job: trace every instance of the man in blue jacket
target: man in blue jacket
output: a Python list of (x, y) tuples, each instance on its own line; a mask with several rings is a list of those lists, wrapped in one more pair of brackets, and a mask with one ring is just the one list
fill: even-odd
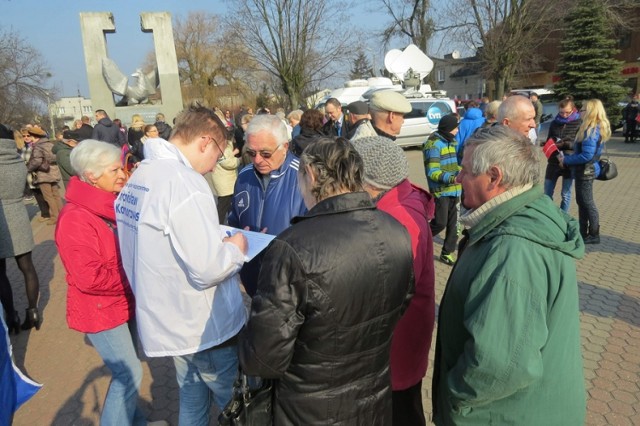
[[(232, 205), (228, 220), (230, 226), (265, 232), (276, 236), (289, 226), (291, 218), (306, 213), (306, 208), (298, 187), (297, 174), (300, 160), (288, 150), (288, 133), (285, 125), (278, 117), (270, 115), (258, 115), (250, 123), (246, 132), (246, 141), (244, 150), (251, 159), (251, 163), (240, 171), (235, 185)], [(248, 293), (252, 296), (255, 291), (259, 269), (260, 255), (243, 267), (241, 274), (242, 281)]]

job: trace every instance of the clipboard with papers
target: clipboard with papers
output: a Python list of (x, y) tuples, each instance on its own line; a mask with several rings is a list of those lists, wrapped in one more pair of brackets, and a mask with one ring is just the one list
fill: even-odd
[(220, 225), (224, 237), (229, 236), (239, 232), (243, 233), (247, 239), (248, 245), (248, 250), (245, 256), (245, 263), (250, 261), (257, 255), (264, 250), (275, 237), (275, 235), (252, 231), (249, 231), (224, 225)]

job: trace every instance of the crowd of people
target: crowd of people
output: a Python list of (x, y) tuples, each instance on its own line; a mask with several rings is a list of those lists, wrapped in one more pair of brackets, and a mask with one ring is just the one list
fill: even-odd
[[(562, 99), (547, 138), (556, 146), (543, 177), (540, 172), (541, 150), (529, 135), (539, 127), (537, 100), (515, 95), (499, 101), (468, 104), (463, 120), (456, 113), (443, 116), (422, 147), (428, 190), (411, 183), (405, 152), (394, 143), (412, 104), (395, 91), (378, 91), (367, 104), (359, 101), (345, 106), (331, 98), (321, 110), (270, 111), (243, 107), (238, 114), (199, 106), (186, 107), (169, 126), (161, 112), (151, 124), (135, 113), (128, 129), (101, 110), (95, 110), (95, 127), (86, 116), (51, 140), (40, 126), (28, 126), (16, 132), (0, 124), (0, 165), (6, 178), (0, 186), (3, 217), (0, 226), (0, 293), (9, 333), (40, 326), (38, 279), (31, 257), (34, 243), (22, 196), (34, 196), (42, 213), (36, 219), (55, 226), (55, 241), (67, 275), (67, 326), (86, 335), (113, 375), (100, 417), (103, 425), (145, 424), (146, 416), (136, 403), (143, 372), (137, 352), (138, 340), (147, 357), (172, 357), (179, 386), (180, 425), (208, 425), (212, 402), (221, 411), (229, 401), (238, 372), (274, 380), (273, 423), (279, 425), (315, 424), (426, 425), (421, 395), (436, 320), (434, 237), (445, 231), (439, 261), (453, 267), (440, 305), (433, 385), (433, 421), (437, 424), (582, 424), (586, 409), (582, 367), (575, 260), (582, 257), (586, 244), (600, 243), (599, 216), (593, 197), (593, 181), (600, 172), (597, 160), (612, 133), (602, 103), (597, 99), (582, 101), (580, 111), (572, 98)], [(13, 256), (25, 278), (28, 306), (23, 324), (15, 307), (5, 261)], [(249, 243), (241, 229), (275, 235), (267, 249), (245, 263)], [(579, 220), (567, 215), (574, 183)], [(558, 178), (562, 178), (560, 210), (551, 202)], [(223, 233), (221, 224), (238, 229)]]

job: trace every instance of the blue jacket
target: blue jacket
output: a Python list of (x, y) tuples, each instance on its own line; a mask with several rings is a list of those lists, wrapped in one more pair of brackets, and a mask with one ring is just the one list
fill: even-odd
[[(290, 221), (293, 217), (304, 215), (307, 210), (297, 184), (297, 174), (299, 166), (299, 158), (288, 151), (285, 161), (279, 169), (271, 172), (269, 182), (265, 190), (262, 184), (262, 179), (251, 164), (240, 171), (235, 186), (231, 210), (228, 217), (228, 225), (242, 229), (247, 226), (253, 231), (260, 231), (266, 227), (268, 234), (277, 235), (290, 226)], [(248, 294), (254, 296), (262, 258), (261, 254), (244, 265), (240, 272), (242, 282)]]
[(485, 122), (482, 111), (478, 108), (470, 108), (465, 114), (463, 119), (460, 121), (458, 134), (455, 136), (458, 143), (456, 149), (458, 160), (460, 163), (465, 141), (469, 137)]
[(228, 218), (228, 225), (239, 228), (249, 226), (250, 230), (259, 232), (266, 227), (268, 234), (277, 235), (290, 226), (290, 221), (294, 216), (303, 215), (307, 210), (297, 184), (297, 174), (299, 166), (299, 159), (289, 151), (281, 168), (271, 172), (267, 188), (263, 190), (262, 179), (251, 164), (240, 171), (235, 185), (231, 211)]
[(598, 162), (603, 148), (604, 143), (600, 139), (600, 127), (598, 124), (590, 134), (586, 131), (584, 140), (581, 142), (576, 142), (574, 145), (574, 154), (565, 156), (563, 162), (567, 166), (574, 166), (586, 164), (593, 160), (593, 165), (595, 169), (595, 177), (599, 176), (600, 172), (600, 166)]

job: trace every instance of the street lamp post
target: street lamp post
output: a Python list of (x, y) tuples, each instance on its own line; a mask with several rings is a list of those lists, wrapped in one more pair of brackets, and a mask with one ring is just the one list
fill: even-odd
[(49, 92), (46, 92), (47, 101), (48, 113), (50, 121), (51, 131), (52, 134), (55, 138), (55, 131), (54, 120), (53, 115), (51, 110), (50, 97)]

